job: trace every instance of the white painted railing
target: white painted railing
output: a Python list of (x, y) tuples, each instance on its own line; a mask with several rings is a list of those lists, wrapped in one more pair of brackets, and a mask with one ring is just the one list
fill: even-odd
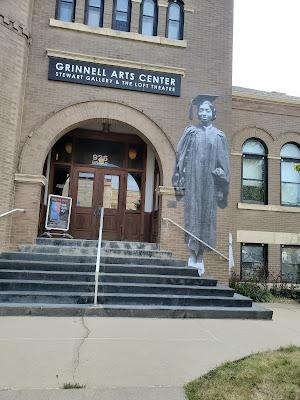
[(208, 248), (227, 261), (228, 263), (229, 273), (234, 265), (233, 253), (232, 248), (232, 236), (233, 235), (229, 234), (229, 257), (225, 256), (225, 255), (209, 245), (181, 226), (171, 219), (167, 218), (163, 218), (163, 222), (164, 221), (168, 223), (171, 223), (202, 244)]
[(11, 210), (0, 215), (0, 219), (4, 217), (8, 216), (15, 213), (25, 213), (25, 209), (16, 208), (16, 209)]
[(95, 286), (94, 301), (94, 305), (96, 306), (98, 302), (97, 301), (98, 294), (99, 274), (100, 269), (101, 249), (102, 241), (103, 227), (104, 209), (103, 207), (101, 208), (100, 217), (99, 234), (98, 238), (97, 257), (96, 261), (95, 278)]

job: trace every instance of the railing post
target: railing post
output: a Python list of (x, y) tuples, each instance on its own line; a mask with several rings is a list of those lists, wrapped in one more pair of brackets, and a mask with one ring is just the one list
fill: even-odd
[(231, 271), (235, 264), (234, 264), (233, 247), (233, 238), (231, 233), (229, 233), (229, 244), (228, 255), (229, 261), (228, 259), (229, 272), (229, 276), (231, 273)]
[(94, 305), (97, 305), (98, 290), (99, 278), (100, 265), (101, 251), (102, 238), (103, 228), (103, 221), (104, 213), (104, 209), (102, 206), (101, 210), (100, 217), (99, 234), (98, 239), (97, 256), (95, 274), (95, 286), (94, 301)]

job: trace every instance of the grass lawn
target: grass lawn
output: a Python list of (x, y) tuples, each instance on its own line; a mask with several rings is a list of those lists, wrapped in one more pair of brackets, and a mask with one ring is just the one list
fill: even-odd
[(262, 353), (258, 353), (234, 362), (228, 362), (213, 370), (201, 377), (185, 385), (185, 389), (188, 400), (300, 400), (300, 347), (295, 346), (291, 346), (286, 348), (280, 348), (279, 350)]

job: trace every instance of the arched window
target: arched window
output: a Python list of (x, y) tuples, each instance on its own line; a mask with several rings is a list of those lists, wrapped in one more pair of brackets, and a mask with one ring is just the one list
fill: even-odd
[(249, 139), (243, 144), (242, 173), (242, 201), (246, 202), (267, 204), (267, 165), (266, 148), (263, 143), (256, 139)]
[(288, 143), (283, 146), (280, 153), (281, 159), (281, 205), (300, 206), (300, 146), (292, 143)]
[(131, 13), (131, 1), (129, 0), (114, 0), (113, 17), (113, 19), (112, 28), (117, 30), (124, 31), (130, 31)]
[(157, 34), (157, 18), (158, 14), (157, 9), (157, 4), (156, 0), (143, 0), (141, 4), (140, 31), (141, 34), (152, 36), (156, 36)]
[(169, 3), (167, 15), (167, 29), (166, 36), (171, 39), (183, 40), (183, 37), (184, 14), (184, 9), (183, 2), (179, 0), (170, 0)]
[(68, 22), (74, 22), (75, 18), (75, 11), (76, 1), (74, 0), (57, 0), (56, 7), (56, 19)]
[(86, 0), (85, 17), (85, 24), (96, 27), (102, 27), (103, 25), (103, 19), (104, 1), (102, 0)]

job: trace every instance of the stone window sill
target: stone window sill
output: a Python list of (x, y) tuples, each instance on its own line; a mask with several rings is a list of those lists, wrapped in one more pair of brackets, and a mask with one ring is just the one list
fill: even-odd
[(281, 212), (296, 213), (300, 213), (300, 207), (293, 207), (277, 205), (265, 205), (255, 204), (243, 203), (239, 202), (238, 204), (237, 202), (237, 208), (240, 209), (249, 210), (262, 211)]
[(48, 24), (52, 27), (71, 30), (79, 32), (83, 32), (98, 35), (105, 36), (122, 39), (131, 40), (149, 43), (183, 48), (187, 47), (187, 40), (181, 40), (169, 39), (164, 37), (154, 36), (148, 36), (133, 32), (127, 32), (119, 31), (108, 28), (103, 28), (91, 27), (84, 24), (79, 23), (67, 22), (54, 19), (51, 18)]

